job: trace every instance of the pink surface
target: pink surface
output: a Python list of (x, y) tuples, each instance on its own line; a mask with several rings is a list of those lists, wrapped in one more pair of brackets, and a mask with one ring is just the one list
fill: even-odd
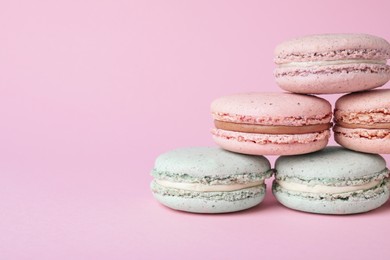
[[(226, 259), (293, 259), (390, 259), (388, 247), (390, 204), (368, 214), (342, 217), (312, 215), (289, 210), (279, 205), (269, 192), (262, 205), (246, 212), (226, 215), (198, 215), (175, 212), (159, 205), (152, 197), (149, 187), (151, 179), (149, 173), (158, 154), (179, 147), (195, 145), (213, 145), (210, 131), (212, 120), (209, 111), (210, 102), (221, 95), (252, 91), (278, 91), (273, 75), (273, 50), (278, 43), (293, 37), (316, 33), (341, 32), (364, 32), (390, 39), (388, 20), (389, 1), (358, 2), (354, 1), (327, 1), (317, 5), (314, 1), (284, 1), (288, 6), (282, 8), (282, 1), (263, 2), (259, 1), (84, 1), (2, 0), (0, 4), (0, 225), (0, 259), (154, 259), (203, 258)], [(338, 96), (324, 96), (334, 102)]]

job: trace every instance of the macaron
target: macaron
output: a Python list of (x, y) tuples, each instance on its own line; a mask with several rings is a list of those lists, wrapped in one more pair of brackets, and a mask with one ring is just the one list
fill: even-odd
[(390, 78), (390, 66), (386, 65), (387, 61), (390, 57), (390, 45), (386, 40), (379, 37), (365, 34), (323, 34), (321, 35), (313, 35), (300, 37), (289, 40), (278, 45), (275, 50), (275, 62), (277, 66), (274, 72), (277, 83), (282, 89), (296, 93), (319, 94), (346, 93), (372, 89), (384, 85)]
[(335, 125), (333, 129), (336, 142), (349, 149), (369, 153), (373, 153), (390, 154), (390, 89), (382, 89), (348, 94), (343, 96), (336, 101), (334, 116)]
[(350, 214), (366, 212), (379, 207), (385, 203), (389, 198), (389, 192), (388, 183), (389, 171), (386, 167), (386, 162), (380, 155), (355, 152), (341, 147), (331, 146), (319, 151), (311, 154), (291, 156), (282, 156), (277, 159), (275, 163), (275, 178), (273, 184), (273, 193), (280, 203), (289, 208), (301, 211), (323, 214)]
[(239, 211), (253, 207), (259, 204), (264, 199), (266, 186), (264, 180), (269, 177), (272, 173), (269, 161), (265, 157), (245, 155), (232, 153), (219, 148), (207, 147), (193, 147), (177, 149), (163, 154), (156, 159), (154, 168), (152, 172), (154, 179), (151, 184), (151, 188), (154, 196), (159, 202), (168, 207), (177, 210), (198, 213), (222, 213)]
[(330, 133), (332, 111), (330, 103), (324, 99), (318, 97), (288, 93), (242, 93), (221, 97), (213, 101), (211, 105), (211, 111), (215, 127), (211, 132), (214, 140), (218, 145), (227, 150), (239, 153), (257, 155), (283, 155), (302, 154), (316, 151), (322, 149), (327, 145)]

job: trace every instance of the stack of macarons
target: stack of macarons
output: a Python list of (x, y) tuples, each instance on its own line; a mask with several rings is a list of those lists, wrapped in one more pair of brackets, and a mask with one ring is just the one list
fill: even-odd
[(346, 214), (366, 212), (384, 204), (389, 199), (389, 189), (388, 184), (389, 172), (383, 159), (379, 154), (390, 153), (390, 89), (372, 90), (387, 83), (390, 78), (390, 67), (386, 63), (390, 56), (390, 44), (384, 39), (370, 35), (356, 34), (329, 34), (301, 37), (287, 41), (277, 46), (275, 52), (275, 62), (277, 66), (275, 73), (276, 82), (282, 89), (303, 94), (326, 94), (349, 93), (336, 100), (334, 112), (334, 137), (336, 142), (345, 148), (330, 147), (312, 154), (279, 157), (275, 166), (275, 178), (273, 186), (273, 192), (278, 201), (289, 208), (308, 212), (330, 214)]
[[(382, 86), (390, 80), (390, 66), (386, 64), (390, 56), (390, 44), (382, 38), (364, 34), (324, 34), (296, 38), (278, 45), (275, 50), (275, 62), (277, 66), (274, 72), (276, 83), (287, 92), (274, 93), (254, 92), (223, 96), (214, 100), (211, 105), (211, 112), (214, 123), (211, 135), (220, 148), (201, 147), (180, 149), (168, 152), (157, 158), (153, 172), (152, 190), (156, 199), (168, 207), (184, 211), (202, 213), (221, 213), (238, 211), (255, 206), (263, 200), (266, 188), (264, 180), (274, 175), (272, 191), (278, 201), (287, 208), (314, 213), (327, 214), (351, 214), (369, 211), (382, 206), (389, 198), (389, 171), (381, 154), (390, 153), (390, 89), (371, 90)], [(337, 100), (333, 114), (330, 101), (314, 95), (348, 93)], [(273, 169), (267, 159), (266, 155), (280, 155)], [(333, 125), (334, 139), (340, 146), (327, 146)]]

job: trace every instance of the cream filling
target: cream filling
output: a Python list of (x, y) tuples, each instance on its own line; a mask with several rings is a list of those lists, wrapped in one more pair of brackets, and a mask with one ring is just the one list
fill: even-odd
[(241, 184), (234, 184), (212, 185), (208, 185), (196, 183), (181, 183), (173, 182), (165, 180), (155, 180), (156, 183), (164, 187), (191, 191), (204, 192), (225, 192), (238, 190), (252, 187), (259, 186), (264, 184), (264, 181), (258, 181), (249, 183)]
[(283, 188), (287, 190), (299, 192), (315, 193), (319, 194), (320, 193), (324, 193), (333, 194), (351, 192), (363, 190), (367, 190), (376, 186), (380, 184), (383, 181), (377, 181), (377, 180), (362, 185), (348, 186), (333, 186), (317, 185), (311, 186), (303, 184), (298, 183), (294, 183), (283, 181), (277, 181), (278, 184)]
[(367, 64), (375, 64), (386, 65), (387, 60), (363, 60), (358, 59), (354, 60), (344, 60), (324, 61), (318, 61), (298, 62), (291, 62), (283, 64), (278, 65), (279, 68), (292, 67), (303, 67), (322, 66), (338, 65), (349, 64), (354, 64), (358, 63), (358, 64), (362, 63)]

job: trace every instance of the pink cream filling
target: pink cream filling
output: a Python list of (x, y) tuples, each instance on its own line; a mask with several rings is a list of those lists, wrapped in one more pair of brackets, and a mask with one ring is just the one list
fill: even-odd
[(389, 59), (390, 53), (383, 50), (375, 49), (348, 49), (350, 50), (344, 49), (346, 50), (340, 50), (324, 52), (300, 53), (287, 53), (279, 55), (275, 58), (275, 64), (281, 64), (290, 62), (301, 61), (314, 61), (333, 60), (356, 59), (379, 60), (384, 60)]
[(296, 126), (308, 125), (325, 124), (330, 122), (332, 114), (318, 115), (311, 117), (293, 117), (261, 116), (250, 116), (234, 114), (212, 112), (212, 115), (215, 120), (238, 123), (248, 124), (271, 125)]
[(308, 67), (291, 67), (279, 68), (275, 69), (274, 73), (275, 77), (296, 76), (306, 76), (312, 74), (322, 74), (345, 73), (363, 73), (361, 72), (368, 73), (390, 73), (390, 66), (386, 65), (378, 64), (345, 64), (341, 65), (320, 66)]

